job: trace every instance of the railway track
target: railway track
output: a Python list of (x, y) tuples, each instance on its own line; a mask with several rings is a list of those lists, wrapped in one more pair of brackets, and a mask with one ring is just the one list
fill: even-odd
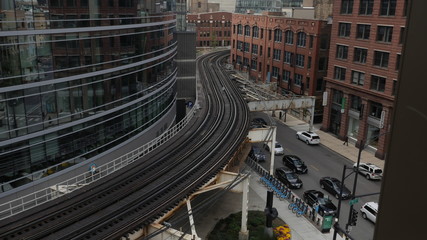
[(171, 143), (166, 143), (167, 147), (154, 151), (135, 163), (101, 181), (96, 182), (63, 197), (36, 208), (10, 218), (0, 224), (0, 239), (116, 239), (133, 230), (138, 229), (152, 222), (166, 213), (212, 178), (223, 168), (247, 135), (248, 121), (248, 113), (246, 105), (235, 86), (231, 84), (226, 73), (222, 71), (220, 66), (225, 54), (223, 52), (201, 57), (198, 62), (198, 68), (205, 91), (204, 92), (206, 101), (198, 119), (187, 132)]

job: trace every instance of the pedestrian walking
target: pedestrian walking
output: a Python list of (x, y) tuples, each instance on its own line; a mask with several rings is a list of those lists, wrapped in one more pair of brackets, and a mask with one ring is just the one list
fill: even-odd
[(343, 145), (347, 145), (348, 147), (348, 137), (347, 134), (344, 138), (344, 140)]

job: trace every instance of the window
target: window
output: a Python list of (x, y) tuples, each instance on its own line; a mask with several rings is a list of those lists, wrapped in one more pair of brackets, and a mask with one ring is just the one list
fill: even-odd
[(258, 38), (259, 36), (259, 28), (256, 26), (254, 26), (252, 31), (254, 32), (252, 33), (254, 38)]
[(334, 71), (334, 79), (341, 80), (345, 80), (346, 70), (345, 68), (335, 66)]
[(342, 0), (341, 4), (341, 8), (340, 13), (343, 14), (352, 14), (353, 8), (353, 0)]
[(388, 67), (389, 55), (389, 53), (385, 52), (378, 51), (374, 51), (374, 66), (383, 67), (385, 68)]
[(400, 31), (399, 44), (402, 44), (403, 42), (404, 37), (405, 33), (405, 27), (401, 27)]
[(378, 26), (377, 31), (377, 41), (390, 43), (392, 40), (393, 27), (387, 26)]
[(371, 84), (370, 88), (371, 90), (375, 90), (380, 92), (384, 92), (385, 88), (385, 86), (386, 78), (380, 77), (381, 76), (371, 75)]
[(236, 55), (236, 63), (238, 64), (242, 64), (242, 60), (241, 59), (242, 57), (238, 55), (237, 57)]
[(257, 68), (257, 61), (255, 60), (251, 60), (251, 68), (252, 70), (256, 70)]
[(339, 29), (338, 36), (341, 37), (349, 37), (350, 35), (351, 24), (349, 23), (339, 23)]
[(311, 69), (311, 67), (312, 57), (310, 56), (308, 56), (307, 68), (310, 69)]
[(396, 0), (381, 0), (380, 11), (380, 15), (385, 16), (393, 16), (395, 15), (396, 5)]
[(363, 86), (364, 85), (365, 73), (357, 71), (352, 71), (352, 76), (351, 83), (357, 85)]
[(408, 0), (406, 0), (404, 1), (403, 16), (407, 16), (408, 2)]
[(297, 35), (297, 46), (301, 47), (305, 47), (306, 45), (306, 33), (302, 32), (299, 32)]
[(201, 2), (198, 2), (198, 8), (201, 8), (201, 4), (202, 6)]
[(252, 54), (258, 54), (258, 45), (254, 44), (252, 44)]
[(250, 26), (246, 25), (244, 29), (245, 31), (245, 36), (250, 36)]
[(291, 77), (291, 72), (286, 70), (283, 70), (283, 81), (285, 82), (289, 82), (291, 80), (290, 75)]
[(309, 48), (313, 48), (314, 36), (313, 35), (309, 35)]
[(271, 49), (272, 48), (268, 47), (267, 52), (267, 57), (270, 58), (270, 53)]
[(295, 74), (294, 79), (295, 77), (294, 82), (296, 86), (301, 86), (303, 77), (301, 74)]
[(284, 54), (284, 63), (290, 64), (292, 63), (293, 53), (291, 52), (285, 51)]
[(354, 51), (354, 62), (361, 63), (366, 63), (367, 55), (367, 49), (357, 48), (355, 48)]
[(350, 96), (350, 108), (352, 109), (360, 112), (361, 108), (362, 102), (361, 98), (359, 96), (351, 95)]
[(275, 29), (274, 32), (274, 41), (277, 42), (281, 42), (282, 40), (282, 31), (279, 29)]
[(262, 70), (262, 63), (260, 61), (259, 64), (258, 70), (261, 72)]
[(296, 61), (295, 65), (299, 67), (304, 67), (304, 64), (305, 56), (301, 54), (296, 54)]
[(279, 68), (278, 68), (274, 66), (272, 68), (272, 77), (277, 78), (278, 78)]
[(263, 39), (264, 33), (264, 29), (261, 29), (261, 39)]
[(316, 92), (323, 91), (323, 78), (318, 78), (316, 82), (316, 91), (318, 91)]
[(396, 59), (396, 63), (395, 70), (399, 70), (400, 66), (400, 64), (401, 54), (397, 54)]
[(243, 59), (243, 66), (245, 67), (249, 67), (249, 59), (245, 57)]
[(243, 42), (239, 41), (237, 41), (237, 48), (238, 50), (243, 51)]
[(323, 57), (320, 57), (319, 59), (319, 63), (318, 67), (319, 71), (323, 71), (327, 70), (327, 58)]
[(281, 55), (281, 50), (279, 49), (273, 49), (273, 60), (276, 60), (280, 61)]
[(337, 49), (336, 56), (337, 59), (347, 59), (348, 53), (348, 46), (341, 45), (337, 45)]
[(380, 119), (381, 117), (382, 108), (382, 104), (375, 102), (370, 102), (370, 116)]
[(245, 42), (244, 45), (244, 50), (245, 52), (249, 52), (250, 43)]
[(321, 35), (320, 40), (320, 49), (328, 49), (329, 47), (329, 43), (328, 45), (329, 40), (329, 36), (327, 35)]
[(370, 36), (370, 25), (362, 24), (357, 24), (357, 29), (356, 38), (361, 39), (363, 39), (368, 40)]
[(237, 27), (237, 34), (242, 35), (243, 28), (241, 24), (240, 23)]
[(268, 40), (271, 40), (272, 31), (270, 30), (268, 30)]
[(361, 15), (372, 15), (373, 6), (374, 2), (374, 0), (360, 0), (360, 4), (359, 13)]
[(259, 55), (262, 56), (263, 52), (263, 47), (261, 44), (260, 47)]
[(338, 90), (335, 90), (334, 88), (333, 92), (332, 101), (333, 103), (341, 105), (342, 104), (343, 92)]
[(310, 77), (306, 77), (306, 89), (309, 89), (310, 87)]
[(293, 32), (291, 30), (287, 30), (285, 33), (285, 43), (288, 44), (293, 44)]

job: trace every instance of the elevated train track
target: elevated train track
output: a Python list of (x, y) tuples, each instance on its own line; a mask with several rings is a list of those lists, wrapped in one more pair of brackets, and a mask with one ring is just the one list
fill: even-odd
[(151, 223), (172, 209), (183, 199), (187, 197), (197, 190), (217, 174), (227, 163), (244, 140), (248, 130), (248, 112), (246, 104), (239, 94), (238, 90), (231, 82), (221, 66), (226, 52), (220, 52), (201, 57), (198, 62), (198, 67), (205, 94), (205, 101), (195, 123), (188, 129), (186, 133), (171, 140), (162, 147), (152, 152), (124, 169), (65, 196), (4, 220), (0, 224), (0, 239), (117, 239), (134, 230), (139, 229)]

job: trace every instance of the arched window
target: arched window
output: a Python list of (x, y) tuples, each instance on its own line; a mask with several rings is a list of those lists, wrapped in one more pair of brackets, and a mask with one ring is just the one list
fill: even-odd
[(252, 35), (253, 34), (252, 36), (255, 38), (258, 38), (259, 36), (259, 28), (256, 26), (254, 26), (252, 31), (253, 31)]
[(242, 29), (243, 31), (242, 26), (240, 23), (237, 27), (237, 34), (238, 34), (242, 35)]
[(306, 45), (306, 33), (302, 32), (298, 32), (297, 46), (301, 47), (305, 47)]
[(291, 30), (287, 30), (285, 33), (285, 43), (288, 44), (293, 44), (293, 32)]
[(250, 36), (250, 26), (246, 25), (244, 29), (245, 31), (245, 36)]
[(281, 42), (282, 40), (282, 33), (281, 29), (275, 29), (274, 32), (274, 41), (277, 42)]

